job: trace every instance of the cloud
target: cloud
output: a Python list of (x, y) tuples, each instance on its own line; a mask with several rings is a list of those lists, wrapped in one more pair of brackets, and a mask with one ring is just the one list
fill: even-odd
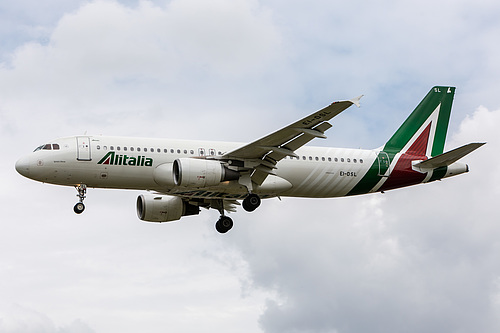
[[(154, 330), (167, 325), (177, 332), (198, 330), (215, 331), (267, 332), (454, 331), (498, 332), (500, 304), (496, 200), (498, 196), (498, 93), (498, 46), (491, 42), (498, 34), (498, 2), (488, 1), (472, 6), (467, 2), (417, 2), (410, 4), (313, 1), (306, 4), (275, 1), (171, 1), (106, 1), (76, 2), (45, 13), (20, 39), (14, 35), (0, 68), (0, 129), (4, 156), (0, 169), (3, 174), (0, 205), (4, 214), (0, 242), (1, 298), (20, 307), (3, 311), (1, 325), (66, 332)], [(14, 160), (50, 138), (83, 133), (239, 141), (251, 141), (337, 99), (365, 94), (362, 109), (350, 109), (335, 119), (328, 140), (313, 142), (319, 145), (373, 148), (382, 144), (433, 84), (458, 85), (448, 149), (476, 140), (489, 143), (466, 158), (472, 172), (443, 182), (361, 197), (318, 200), (296, 199), (268, 200), (250, 215), (241, 211), (234, 215), (235, 228), (221, 237), (212, 228), (218, 212), (212, 211), (171, 224), (157, 225), (138, 222), (133, 209), (137, 192), (89, 190), (86, 215), (74, 216), (75, 190), (31, 182), (14, 173)]]
[[(95, 122), (98, 117), (101, 125), (97, 130), (117, 125), (131, 128), (129, 120), (144, 128), (151, 127), (151, 118), (156, 117), (158, 121), (171, 121), (179, 126), (172, 126), (173, 133), (181, 124), (181, 115), (191, 111), (203, 122), (212, 120), (210, 113), (217, 112), (222, 119), (230, 117), (234, 110), (234, 104), (241, 96), (230, 87), (240, 86), (242, 91), (248, 91), (252, 85), (274, 69), (276, 60), (280, 54), (280, 35), (273, 23), (269, 11), (254, 1), (219, 1), (209, 3), (194, 1), (173, 1), (161, 7), (142, 0), (134, 9), (113, 1), (95, 1), (84, 5), (74, 12), (64, 15), (53, 30), (48, 44), (33, 42), (24, 44), (17, 49), (9, 62), (0, 69), (1, 76), (0, 86), (6, 97), (2, 106), (7, 122), (14, 124), (22, 122), (22, 116), (16, 110), (37, 110), (30, 115), (34, 123), (48, 118), (52, 119), (54, 128)], [(132, 120), (130, 115), (139, 113), (143, 116)], [(215, 100), (219, 107), (215, 110), (210, 102)], [(151, 133), (161, 131), (159, 127), (152, 129)], [(240, 106), (241, 112), (249, 107)]]
[(237, 239), (233, 245), (249, 263), (249, 267), (255, 286), (271, 291), (277, 296), (268, 299), (260, 322), (264, 332), (317, 332), (404, 331), (408, 332), (467, 331), (476, 329), (485, 332), (496, 332), (500, 326), (498, 318), (498, 243), (496, 236), (500, 231), (497, 221), (500, 216), (495, 208), (498, 195), (498, 166), (500, 161), (495, 153), (500, 145), (500, 140), (495, 128), (500, 111), (490, 111), (482, 107), (462, 121), (459, 131), (452, 135), (451, 145), (455, 146), (473, 141), (489, 141), (487, 145), (466, 158), (472, 170), (469, 174), (435, 183), (402, 190), (351, 198), (316, 200), (285, 199), (278, 211), (264, 206), (255, 219), (259, 221), (246, 231), (251, 235)]
[(30, 332), (37, 333), (41, 332), (50, 333), (90, 333), (95, 332), (85, 323), (79, 319), (76, 319), (67, 326), (57, 327), (51, 319), (46, 315), (31, 309), (15, 304), (0, 304), (0, 332), (7, 333), (15, 333), (19, 332), (32, 333)]

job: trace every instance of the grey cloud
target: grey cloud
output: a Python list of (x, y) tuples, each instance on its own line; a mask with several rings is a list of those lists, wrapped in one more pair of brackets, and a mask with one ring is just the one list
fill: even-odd
[[(40, 24), (49, 41), (20, 39), (0, 68), (0, 126), (5, 156), (2, 161), (0, 254), (1, 298), (48, 313), (28, 320), (57, 330), (86, 329), (127, 332), (168, 327), (176, 332), (209, 331), (253, 332), (260, 329), (267, 332), (454, 331), (498, 332), (499, 286), (496, 198), (499, 192), (497, 112), (475, 107), (483, 103), (491, 110), (498, 110), (498, 48), (494, 42), (499, 26), (490, 14), (498, 11), (496, 1), (472, 5), (465, 2), (422, 2), (410, 4), (312, 1), (302, 5), (288, 2), (229, 1), (201, 2), (191, 0), (166, 2), (131, 2), (95, 1), (67, 10), (49, 12), (50, 23)], [(90, 190), (84, 217), (72, 214), (75, 190), (31, 182), (16, 175), (13, 165), (18, 157), (53, 137), (83, 133), (251, 141), (337, 99), (365, 94), (362, 109), (350, 109), (336, 119), (327, 139), (313, 144), (372, 148), (382, 144), (433, 84), (457, 84), (458, 88), (450, 132), (450, 149), (471, 141), (488, 141), (487, 145), (467, 157), (472, 172), (454, 179), (379, 195), (329, 200), (269, 199), (254, 214), (234, 214), (235, 228), (223, 238), (212, 229), (217, 213), (204, 211), (200, 216), (161, 226), (138, 222), (134, 209), (135, 192)]]

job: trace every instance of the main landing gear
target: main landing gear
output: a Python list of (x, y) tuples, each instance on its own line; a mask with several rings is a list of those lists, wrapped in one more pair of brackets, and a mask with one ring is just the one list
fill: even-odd
[(225, 233), (229, 231), (233, 226), (233, 222), (231, 218), (227, 216), (223, 215), (221, 215), (221, 216), (215, 225), (216, 230), (220, 233)]
[(78, 193), (79, 201), (74, 207), (74, 211), (76, 214), (80, 214), (84, 211), (85, 207), (84, 203), (83, 202), (86, 197), (86, 193), (87, 187), (85, 184), (81, 184), (77, 186), (74, 187), (77, 189)]
[[(224, 214), (223, 200), (220, 200), (217, 206), (221, 215), (219, 219), (215, 225), (216, 230), (220, 233), (227, 233), (233, 226), (233, 220), (229, 217)], [(249, 194), (243, 201), (242, 205), (246, 211), (251, 212), (258, 208), (260, 205), (261, 201), (260, 197), (256, 194)]]
[(260, 197), (256, 194), (250, 193), (243, 201), (242, 203), (243, 207), (246, 211), (251, 212), (258, 208), (260, 205), (261, 201)]

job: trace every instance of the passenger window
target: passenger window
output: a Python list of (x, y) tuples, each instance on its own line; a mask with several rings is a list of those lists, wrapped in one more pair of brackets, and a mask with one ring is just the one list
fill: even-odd
[(357, 163), (357, 159), (353, 159), (353, 162), (356, 163)]
[(322, 157), (322, 161), (325, 161), (325, 157)]
[(331, 162), (332, 161), (331, 157), (328, 157), (328, 161)]
[(126, 146), (122, 149), (125, 151), (127, 151), (127, 147)]
[(114, 146), (110, 146), (110, 150), (114, 150)]
[(302, 156), (302, 159), (305, 160), (306, 160), (306, 156)]
[(316, 159), (314, 160), (319, 161), (319, 158), (317, 157), (314, 158)]
[(103, 150), (107, 150), (107, 146), (103, 146)]
[(157, 148), (157, 153), (161, 153), (161, 149), (159, 148)]
[(164, 153), (168, 153), (168, 149), (164, 149)]
[(347, 162), (350, 163), (351, 162), (350, 158), (347, 158)]
[(312, 160), (312, 156), (309, 156), (309, 160), (313, 161)]
[(120, 151), (121, 148), (119, 147), (121, 146), (117, 146), (117, 151)]
[(153, 152), (154, 152), (154, 148), (150, 148), (150, 151)]
[(96, 146), (97, 150), (100, 150), (100, 145), (98, 145)]
[(179, 149), (177, 149), (177, 153), (180, 154), (181, 152), (181, 150)]
[(184, 150), (184, 154), (187, 154), (187, 150)]
[(134, 147), (130, 147), (130, 151), (134, 152), (132, 151), (134, 151)]
[(194, 150), (190, 150), (190, 154), (193, 155), (194, 155)]
[(360, 163), (363, 163), (363, 159), (360, 159)]
[(340, 161), (343, 162), (344, 162), (344, 158), (341, 158)]
[(137, 151), (140, 152), (141, 150), (141, 148), (139, 147), (137, 147)]

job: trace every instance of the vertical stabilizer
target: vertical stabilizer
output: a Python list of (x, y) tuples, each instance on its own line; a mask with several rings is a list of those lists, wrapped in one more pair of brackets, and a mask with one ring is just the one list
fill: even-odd
[(388, 141), (382, 149), (389, 154), (394, 154), (405, 151), (411, 148), (420, 150), (414, 153), (429, 156), (435, 156), (443, 153), (444, 146), (450, 117), (451, 109), (455, 91), (455, 87), (435, 86), (429, 92), (400, 127)]
[[(444, 147), (455, 90), (455, 87), (435, 86), (428, 93), (377, 154), (377, 158), (367, 173), (361, 180), (348, 194), (352, 195), (366, 193), (380, 190), (380, 191), (419, 183), (426, 180), (427, 174), (412, 170), (412, 160), (425, 160), (430, 157), (442, 154)], [(439, 179), (443, 175), (436, 173), (431, 180)]]

